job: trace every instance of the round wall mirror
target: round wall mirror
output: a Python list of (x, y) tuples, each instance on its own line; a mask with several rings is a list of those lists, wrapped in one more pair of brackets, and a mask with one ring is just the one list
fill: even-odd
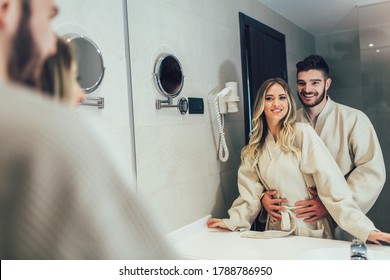
[(102, 55), (100, 50), (94, 42), (90, 39), (82, 35), (74, 34), (70, 34), (65, 36), (64, 36), (66, 41), (71, 45), (74, 51), (77, 60), (79, 76), (79, 82), (82, 89), (87, 93), (93, 92), (98, 88), (102, 81), (104, 76), (105, 69)]
[(154, 74), (156, 86), (161, 94), (166, 97), (173, 98), (179, 95), (183, 87), (184, 81), (184, 77), (181, 65), (178, 59), (174, 55), (168, 54), (162, 54), (158, 59), (155, 66), (155, 72)]

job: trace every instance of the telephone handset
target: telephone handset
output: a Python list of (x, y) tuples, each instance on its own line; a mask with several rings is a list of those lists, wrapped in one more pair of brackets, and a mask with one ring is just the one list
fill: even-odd
[(217, 123), (219, 130), (220, 137), (218, 154), (219, 158), (222, 162), (226, 162), (229, 157), (229, 153), (225, 138), (224, 125), (224, 114), (229, 113), (237, 112), (238, 108), (237, 103), (239, 102), (239, 98), (237, 94), (237, 82), (229, 82), (225, 84), (226, 87), (219, 92), (214, 100), (214, 104), (216, 112)]

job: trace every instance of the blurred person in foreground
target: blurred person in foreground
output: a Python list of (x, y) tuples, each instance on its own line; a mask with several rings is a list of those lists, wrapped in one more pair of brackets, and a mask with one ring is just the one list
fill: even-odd
[(54, 0), (0, 0), (0, 97), (2, 101), (0, 108), (0, 259), (176, 259), (176, 254), (160, 233), (143, 205), (132, 190), (131, 181), (127, 174), (125, 161), (100, 126), (81, 118), (66, 106), (54, 102), (37, 91), (26, 88), (23, 84), (37, 89), (43, 62), (56, 51), (56, 37), (50, 27), (51, 19), (59, 12)]

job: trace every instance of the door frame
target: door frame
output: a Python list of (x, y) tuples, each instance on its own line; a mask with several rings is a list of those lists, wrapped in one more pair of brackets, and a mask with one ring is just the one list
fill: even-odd
[(248, 72), (249, 71), (248, 58), (248, 41), (246, 28), (250, 26), (255, 28), (268, 36), (275, 38), (277, 40), (282, 42), (284, 46), (283, 56), (282, 60), (284, 61), (284, 78), (287, 83), (287, 67), (286, 52), (285, 35), (270, 27), (240, 12), (239, 13), (240, 37), (241, 56), (242, 74), (243, 95), (244, 103), (245, 137), (245, 143), (247, 144), (249, 141), (251, 129), (252, 110), (250, 96), (251, 96), (249, 82), (250, 84)]

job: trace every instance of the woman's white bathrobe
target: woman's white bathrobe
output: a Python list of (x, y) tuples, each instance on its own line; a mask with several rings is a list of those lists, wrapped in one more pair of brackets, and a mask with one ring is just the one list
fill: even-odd
[[(344, 229), (362, 241), (366, 241), (370, 232), (376, 229), (373, 223), (365, 216), (354, 202), (347, 184), (336, 163), (322, 141), (310, 125), (296, 122), (296, 144), (301, 150), (301, 160), (299, 161), (294, 153), (282, 151), (269, 132), (258, 163), (254, 164), (249, 160), (245, 160), (240, 167), (238, 173), (238, 186), (240, 195), (234, 202), (228, 213), (230, 218), (223, 220), (230, 230), (248, 230), (261, 209), (260, 197), (265, 190), (274, 189), (278, 191), (278, 195), (288, 199), (288, 206), (293, 206), (295, 202), (310, 198), (308, 187), (317, 186), (318, 195), (335, 221)], [(305, 236), (332, 238), (327, 218), (311, 223), (307, 223), (293, 215), (297, 226), (293, 234)], [(266, 230), (281, 230), (281, 222), (273, 223), (268, 220)]]
[[(325, 107), (319, 115), (314, 129), (323, 141), (335, 160), (346, 179), (355, 201), (365, 214), (367, 213), (373, 205), (378, 197), (384, 185), (386, 178), (386, 174), (384, 160), (379, 142), (373, 126), (367, 116), (362, 112), (353, 108), (336, 103), (328, 97)], [(305, 110), (300, 108), (297, 115), (297, 121), (301, 122), (310, 123), (310, 119)]]

